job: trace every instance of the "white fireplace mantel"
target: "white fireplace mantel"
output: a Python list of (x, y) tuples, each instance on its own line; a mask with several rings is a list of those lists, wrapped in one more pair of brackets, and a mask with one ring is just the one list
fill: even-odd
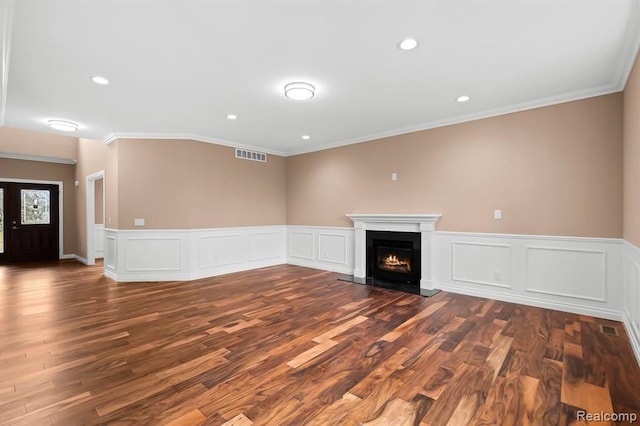
[(435, 224), (441, 218), (441, 214), (346, 214), (353, 221), (355, 232), (355, 262), (354, 277), (361, 278), (366, 278), (366, 230), (378, 231), (421, 232), (421, 272), (420, 289), (433, 290), (432, 269), (432, 235), (435, 230)]

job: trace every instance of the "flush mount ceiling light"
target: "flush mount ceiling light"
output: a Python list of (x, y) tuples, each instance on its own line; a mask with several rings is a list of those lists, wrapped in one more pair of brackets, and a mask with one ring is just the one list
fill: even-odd
[(226, 117), (227, 119), (232, 120), (236, 120), (237, 118), (238, 117), (234, 114), (228, 114)]
[(293, 82), (285, 85), (284, 90), (286, 98), (287, 97), (294, 100), (306, 100), (310, 99), (314, 96), (315, 92), (315, 87), (309, 83), (301, 82)]
[(78, 129), (78, 124), (73, 122), (62, 120), (48, 120), (48, 125), (52, 128), (57, 130), (70, 132), (79, 130)]
[(309, 140), (310, 138), (310, 136), (308, 135), (303, 135), (302, 138), (304, 140)]
[(415, 49), (418, 45), (418, 41), (412, 38), (408, 38), (401, 41), (398, 45), (398, 47), (402, 50), (410, 50)]
[(466, 95), (464, 95), (459, 97), (455, 100), (460, 103), (468, 102), (470, 99), (470, 97)]
[(102, 85), (107, 85), (109, 84), (109, 80), (102, 76), (97, 75), (92, 77), (92, 81), (97, 84)]

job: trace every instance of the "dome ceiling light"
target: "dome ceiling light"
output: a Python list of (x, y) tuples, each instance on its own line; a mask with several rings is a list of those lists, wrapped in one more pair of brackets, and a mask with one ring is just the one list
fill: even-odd
[(48, 120), (48, 124), (51, 128), (62, 131), (70, 132), (77, 131), (79, 127), (77, 123), (72, 122), (63, 120)]
[(315, 87), (309, 83), (303, 82), (292, 82), (285, 85), (284, 90), (286, 97), (295, 100), (307, 100), (312, 98), (315, 94)]

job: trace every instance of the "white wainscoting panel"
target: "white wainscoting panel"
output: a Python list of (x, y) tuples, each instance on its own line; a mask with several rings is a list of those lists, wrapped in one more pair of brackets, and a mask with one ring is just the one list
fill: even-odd
[[(249, 261), (257, 261), (268, 260), (276, 258), (281, 259), (284, 253), (285, 253), (283, 235), (281, 231), (277, 232), (266, 233), (256, 233), (248, 235), (249, 249)], [(278, 251), (274, 251), (274, 247), (278, 247)]]
[(105, 228), (104, 224), (94, 224), (94, 237), (95, 257), (96, 259), (104, 257), (105, 233)]
[(581, 299), (606, 302), (606, 289), (607, 285), (606, 266), (606, 250), (590, 250), (571, 248), (566, 248), (535, 246), (526, 246), (526, 291), (550, 295), (565, 296)]
[(250, 227), (180, 230), (106, 230), (105, 275), (122, 282), (190, 280), (286, 263), (286, 226), (259, 226)]
[(105, 273), (110, 273), (114, 274), (117, 270), (117, 232), (113, 230), (105, 230), (105, 257), (104, 259)]
[(347, 266), (348, 262), (347, 256), (348, 252), (348, 236), (344, 234), (329, 233), (320, 231), (318, 234), (318, 260), (325, 262), (330, 262)]
[(200, 269), (241, 263), (247, 260), (247, 250), (246, 243), (241, 234), (231, 234), (229, 235), (214, 235), (200, 236), (198, 239), (198, 253), (199, 259), (197, 267)]
[(174, 238), (140, 237), (129, 237), (125, 238), (125, 263), (127, 272), (145, 272), (178, 271), (182, 270), (181, 262), (182, 252), (182, 240), (179, 236)]
[(315, 236), (314, 232), (306, 230), (302, 231), (293, 230), (289, 229), (288, 234), (288, 238), (289, 242), (288, 247), (288, 257), (310, 260), (315, 260), (314, 244)]
[(288, 244), (287, 263), (319, 269), (326, 270), (352, 275), (354, 268), (354, 228), (330, 227), (295, 226), (288, 226)]
[(433, 263), (435, 287), (448, 291), (571, 312), (618, 320), (622, 320), (622, 279), (621, 262), (622, 240), (617, 239), (468, 233), (448, 232), (439, 231), (434, 233), (434, 250)]
[(493, 244), (470, 242), (452, 241), (452, 280), (457, 281), (503, 288), (510, 288), (511, 246), (507, 244)]
[(623, 278), (624, 282), (623, 301), (623, 313), (625, 328), (630, 339), (631, 344), (638, 362), (640, 365), (640, 248), (626, 241), (623, 256)]

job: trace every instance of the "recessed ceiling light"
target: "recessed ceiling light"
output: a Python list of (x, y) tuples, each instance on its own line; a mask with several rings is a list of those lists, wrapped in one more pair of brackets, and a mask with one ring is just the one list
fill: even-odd
[(291, 99), (298, 100), (306, 100), (310, 99), (314, 96), (315, 92), (315, 87), (309, 83), (301, 82), (293, 82), (285, 85), (284, 90), (285, 96)]
[(464, 95), (457, 98), (457, 102), (462, 103), (466, 102), (470, 100), (470, 97), (466, 95)]
[(311, 139), (310, 138), (310, 136), (308, 135), (304, 135), (303, 134), (302, 139), (307, 140)]
[(92, 81), (97, 84), (102, 85), (107, 85), (109, 84), (109, 80), (102, 76), (98, 76), (98, 75), (92, 77)]
[(411, 50), (416, 48), (418, 44), (418, 41), (412, 38), (407, 38), (400, 42), (398, 46), (401, 50)]
[(234, 114), (228, 114), (226, 117), (227, 119), (232, 120), (236, 120), (237, 118), (238, 117)]
[(48, 124), (51, 128), (62, 131), (67, 131), (69, 132), (78, 130), (78, 124), (73, 122), (62, 120), (48, 120)]

